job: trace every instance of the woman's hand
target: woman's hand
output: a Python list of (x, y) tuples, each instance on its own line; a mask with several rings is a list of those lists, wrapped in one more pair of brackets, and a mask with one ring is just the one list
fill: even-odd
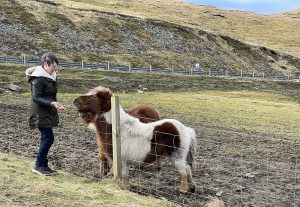
[(66, 109), (58, 102), (53, 102), (50, 104), (58, 110), (58, 111), (62, 112)]

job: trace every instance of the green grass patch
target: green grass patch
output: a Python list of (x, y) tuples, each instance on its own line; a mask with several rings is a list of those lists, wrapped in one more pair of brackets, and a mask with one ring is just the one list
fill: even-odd
[(209, 91), (174, 93), (150, 93), (120, 94), (123, 105), (128, 107), (138, 103), (147, 103), (153, 105), (158, 108), (161, 112), (162, 117), (168, 118), (172, 117), (189, 123), (196, 127), (199, 126), (218, 127), (240, 131), (256, 133), (263, 135), (275, 136), (290, 139), (300, 139), (299, 131), (300, 113), (299, 104), (289, 97), (270, 92), (231, 91), (225, 91), (207, 90)]

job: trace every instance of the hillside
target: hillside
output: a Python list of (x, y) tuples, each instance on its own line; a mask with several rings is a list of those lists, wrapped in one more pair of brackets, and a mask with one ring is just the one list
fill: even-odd
[(100, 4), (98, 0), (78, 0), (74, 1), (66, 0), (58, 2), (73, 8), (91, 8), (103, 11), (107, 11), (145, 18), (159, 19), (165, 21), (194, 28), (200, 29), (217, 34), (226, 35), (250, 44), (255, 45), (263, 46), (284, 52), (295, 56), (300, 57), (300, 35), (300, 19), (299, 14), (300, 8), (283, 14), (262, 15), (251, 12), (247, 12), (235, 10), (223, 10), (210, 6), (194, 5), (190, 3), (186, 3), (176, 0), (125, 0), (102, 0)]
[[(226, 12), (209, 7), (205, 7), (171, 1), (113, 1), (79, 0), (74, 1), (66, 0), (30, 0), (26, 1), (16, 0), (3, 0), (1, 6), (0, 21), (2, 42), (0, 55), (22, 56), (23, 53), (30, 58), (39, 58), (43, 52), (50, 50), (58, 54), (60, 59), (71, 60), (79, 62), (82, 58), (87, 62), (99, 62), (104, 63), (108, 61), (116, 65), (126, 65), (130, 63), (134, 66), (146, 66), (170, 68), (172, 67), (190, 69), (196, 62), (200, 62), (204, 70), (239, 70), (270, 73), (300, 74), (300, 58), (262, 46), (253, 46), (251, 41), (236, 35), (245, 33), (251, 35), (253, 30), (248, 24), (248, 29), (244, 28), (245, 24), (237, 20), (242, 18), (247, 19), (243, 15), (253, 16), (263, 22), (268, 22), (269, 20), (255, 14), (227, 11), (230, 15), (231, 29), (234, 29), (236, 24), (241, 25), (235, 34), (228, 32), (228, 23), (224, 24), (220, 21), (216, 22), (207, 22), (217, 18), (223, 18), (221, 13), (214, 16), (211, 12)], [(258, 36), (262, 37), (268, 33), (269, 38), (281, 34), (271, 29)], [(273, 17), (280, 22), (285, 18), (294, 19), (289, 17)], [(219, 30), (210, 28), (214, 24)], [(292, 38), (289, 34), (284, 36)], [(206, 14), (210, 17), (203, 18)], [(292, 24), (293, 29), (297, 27)], [(202, 16), (192, 16), (198, 14)]]

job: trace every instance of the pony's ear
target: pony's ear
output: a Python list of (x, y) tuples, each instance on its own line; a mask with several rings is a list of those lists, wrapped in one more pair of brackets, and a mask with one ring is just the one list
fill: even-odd
[(112, 93), (109, 89), (108, 91), (105, 91), (104, 94), (103, 94), (105, 99), (110, 99), (112, 95)]

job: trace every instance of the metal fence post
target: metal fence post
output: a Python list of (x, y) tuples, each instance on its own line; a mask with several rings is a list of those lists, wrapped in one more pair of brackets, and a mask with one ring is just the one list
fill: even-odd
[(83, 59), (82, 57), (81, 64), (81, 68), (85, 67), (84, 66)]
[(150, 72), (152, 72), (152, 67), (151, 64), (149, 70), (150, 68)]
[(23, 64), (26, 64), (26, 58), (24, 53), (23, 56)]
[(243, 78), (243, 70), (241, 70), (241, 74), (240, 72), (241, 75), (241, 78)]
[(111, 69), (110, 68), (110, 64), (108, 60), (107, 66), (107, 70)]
[(113, 169), (114, 179), (120, 179), (122, 178), (121, 171), (121, 145), (120, 126), (120, 115), (119, 108), (120, 110), (119, 103), (119, 97), (117, 96), (113, 96), (111, 97), (112, 115), (112, 128), (113, 148)]

